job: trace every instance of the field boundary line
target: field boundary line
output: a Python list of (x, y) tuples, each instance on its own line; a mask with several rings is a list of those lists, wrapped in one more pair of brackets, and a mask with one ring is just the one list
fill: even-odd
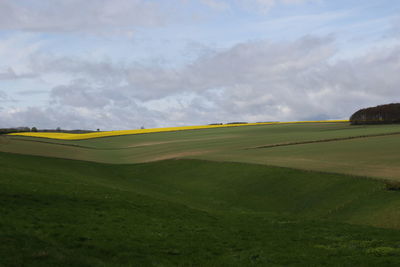
[(245, 148), (246, 150), (255, 149), (260, 149), (278, 147), (286, 146), (299, 145), (305, 144), (320, 143), (329, 142), (342, 141), (356, 139), (368, 138), (375, 137), (379, 137), (396, 135), (400, 135), (400, 132), (393, 132), (391, 133), (373, 134), (367, 135), (351, 136), (347, 137), (335, 138), (324, 139), (316, 140), (311, 140), (301, 141), (282, 143), (272, 144), (253, 147)]
[[(41, 143), (46, 144), (62, 146), (78, 148), (92, 150), (121, 150), (139, 148), (144, 146), (123, 147), (113, 148), (99, 148), (95, 147), (87, 146), (76, 144), (70, 144), (53, 142), (44, 140), (40, 140), (26, 139), (18, 137), (19, 138), (14, 140), (28, 142)], [(55, 139), (48, 139), (51, 140), (57, 140)], [(0, 144), (1, 146), (1, 142)]]

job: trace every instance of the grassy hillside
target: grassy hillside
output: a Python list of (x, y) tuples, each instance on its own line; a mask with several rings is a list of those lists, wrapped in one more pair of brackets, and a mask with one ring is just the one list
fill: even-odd
[(399, 230), (374, 228), (370, 225), (399, 229), (399, 193), (386, 191), (382, 182), (374, 180), (334, 174), (328, 174), (259, 165), (236, 163), (221, 163), (193, 160), (171, 160), (141, 164), (115, 165), (0, 153), (0, 251), (0, 265), (11, 266), (100, 266), (139, 266), (199, 265), (204, 266), (300, 265), (348, 265), (379, 266), (400, 264)]
[(222, 128), (228, 128), (246, 126), (276, 125), (283, 124), (293, 124), (316, 123), (349, 122), (348, 120), (330, 120), (328, 121), (306, 121), (284, 122), (260, 122), (254, 123), (240, 122), (224, 123), (226, 124), (219, 123), (215, 124), (192, 126), (169, 127), (159, 128), (140, 129), (130, 130), (98, 131), (90, 131), (85, 133), (85, 131), (77, 130), (81, 133), (60, 132), (48, 131), (41, 132), (41, 131), (30, 132), (28, 127), (28, 132), (12, 132), (8, 135), (26, 136), (31, 137), (37, 137), (53, 139), (66, 140), (82, 140), (107, 137), (118, 136), (131, 135), (153, 133), (169, 132), (173, 132), (191, 130), (211, 129)]
[(184, 131), (121, 136), (77, 141), (66, 141), (27, 137), (3, 136), (0, 141), (0, 151), (7, 152), (30, 154), (117, 164), (145, 162), (174, 158), (193, 158), (218, 161), (229, 161), (266, 164), (311, 170), (335, 172), (381, 178), (400, 179), (400, 152), (400, 125), (371, 126), (351, 126), (347, 123), (313, 123), (311, 124), (299, 124), (251, 126)]

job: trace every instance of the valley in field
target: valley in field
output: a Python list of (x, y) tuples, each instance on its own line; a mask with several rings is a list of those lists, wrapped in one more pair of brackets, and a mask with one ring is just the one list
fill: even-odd
[(400, 264), (400, 191), (387, 189), (387, 184), (396, 184), (400, 177), (400, 125), (365, 125), (351, 126), (345, 122), (310, 123), (248, 126), (128, 135), (80, 140), (60, 140), (22, 136), (0, 135), (0, 265), (9, 266), (276, 266), (288, 265), (313, 266), (319, 265), (342, 266), (392, 266)]

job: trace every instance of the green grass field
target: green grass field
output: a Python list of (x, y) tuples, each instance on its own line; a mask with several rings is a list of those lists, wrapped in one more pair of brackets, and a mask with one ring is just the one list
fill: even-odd
[(399, 179), (400, 125), (376, 126), (352, 126), (342, 123), (256, 126), (137, 135), (74, 141), (66, 141), (10, 136), (0, 136), (0, 229), (0, 266), (280, 266), (284, 265), (309, 266), (325, 265), (336, 266), (396, 266), (400, 264), (400, 192), (385, 190), (385, 179)]
[[(64, 141), (47, 139), (12, 136), (3, 136), (0, 140), (0, 151), (7, 152), (29, 154), (117, 164), (147, 162), (175, 158), (191, 158), (218, 161), (241, 162), (262, 164), (310, 170), (333, 172), (379, 178), (400, 179), (400, 125), (351, 126), (347, 123), (308, 123), (304, 124), (292, 124), (238, 127), (148, 134), (123, 136), (75, 141)], [(288, 144), (298, 142), (307, 142), (303, 144), (298, 144), (265, 148), (255, 148), (257, 147), (278, 144)], [(325, 142), (307, 143), (308, 141), (329, 140)], [(355, 139), (346, 139), (353, 136)]]

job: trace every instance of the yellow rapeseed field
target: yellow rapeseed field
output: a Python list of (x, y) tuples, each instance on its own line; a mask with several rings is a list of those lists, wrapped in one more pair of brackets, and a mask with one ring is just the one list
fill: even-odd
[(273, 122), (257, 123), (235, 124), (212, 125), (194, 126), (173, 127), (145, 129), (129, 130), (106, 131), (102, 132), (95, 132), (80, 134), (67, 133), (49, 132), (26, 132), (12, 133), (8, 135), (13, 135), (35, 137), (55, 139), (66, 140), (79, 140), (95, 138), (116, 136), (127, 135), (139, 134), (152, 133), (167, 132), (187, 130), (207, 129), (216, 128), (230, 127), (249, 126), (262, 125), (283, 124), (306, 123), (336, 122), (348, 122), (348, 120), (332, 120), (328, 121), (307, 121), (285, 122)]

